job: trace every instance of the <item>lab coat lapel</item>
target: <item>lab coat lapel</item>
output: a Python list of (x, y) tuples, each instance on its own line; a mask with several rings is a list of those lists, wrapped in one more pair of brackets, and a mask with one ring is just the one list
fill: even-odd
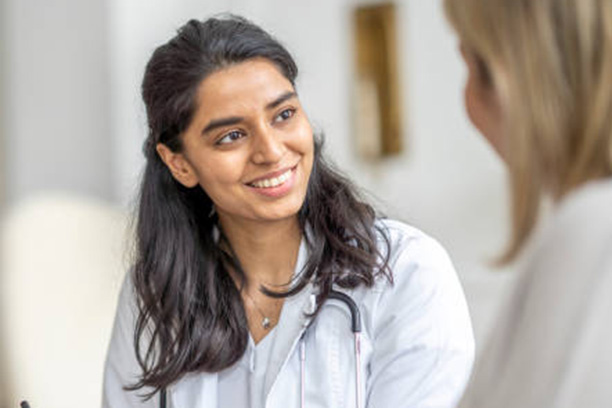
[[(266, 399), (273, 385), (281, 370), (290, 357), (302, 334), (311, 320), (305, 315), (314, 311), (314, 296), (315, 292), (313, 286), (310, 282), (300, 293), (292, 297), (286, 298), (277, 327), (278, 330), (271, 349), (269, 364), (266, 371), (264, 382), (264, 394)], [(303, 238), (299, 251), (298, 258), (296, 265), (295, 274), (299, 274), (307, 262), (308, 254), (306, 240)]]
[(171, 399), (173, 408), (217, 408), (218, 373), (198, 373), (196, 374), (189, 374), (185, 376), (178, 382), (174, 385), (170, 387), (169, 395)]

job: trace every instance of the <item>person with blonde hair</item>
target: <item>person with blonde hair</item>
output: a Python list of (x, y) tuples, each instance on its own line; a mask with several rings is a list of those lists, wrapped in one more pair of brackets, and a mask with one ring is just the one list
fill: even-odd
[[(508, 248), (499, 261), (506, 263), (520, 258), (521, 274), (486, 348), (480, 358), (462, 402), (461, 407), (539, 407), (602, 407), (612, 405), (612, 255), (612, 0), (445, 0), (446, 13), (460, 40), (460, 48), (468, 69), (465, 102), (470, 119), (507, 164), (512, 198), (512, 235)], [(549, 211), (542, 211), (545, 204), (552, 204)]]

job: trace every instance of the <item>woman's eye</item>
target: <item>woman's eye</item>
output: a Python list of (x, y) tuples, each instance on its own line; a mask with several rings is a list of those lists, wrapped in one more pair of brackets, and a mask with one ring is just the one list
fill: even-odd
[(226, 134), (215, 143), (219, 145), (228, 144), (236, 141), (245, 136), (244, 135), (243, 133), (239, 131), (232, 131)]
[(285, 121), (291, 118), (295, 113), (295, 109), (289, 108), (282, 111), (276, 116), (275, 121), (276, 122), (280, 122)]

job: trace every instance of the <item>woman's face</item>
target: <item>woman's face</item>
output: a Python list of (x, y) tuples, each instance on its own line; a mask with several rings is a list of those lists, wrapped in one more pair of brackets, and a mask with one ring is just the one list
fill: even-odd
[(210, 75), (200, 83), (197, 93), (197, 107), (191, 123), (182, 137), (183, 149), (181, 153), (173, 153), (164, 145), (158, 145), (158, 152), (177, 180), (187, 187), (201, 186), (214, 203), (221, 220), (229, 218), (256, 221), (273, 221), (295, 216), (301, 207), (305, 197), (313, 163), (314, 146), (311, 126), (290, 81), (286, 79), (272, 62), (258, 58), (227, 67)]
[(503, 160), (505, 157), (505, 153), (501, 110), (498, 96), (488, 70), (484, 63), (479, 57), (464, 46), (461, 46), (461, 53), (468, 70), (468, 75), (465, 86), (464, 93), (466, 109), (470, 120), (479, 131), (486, 139)]

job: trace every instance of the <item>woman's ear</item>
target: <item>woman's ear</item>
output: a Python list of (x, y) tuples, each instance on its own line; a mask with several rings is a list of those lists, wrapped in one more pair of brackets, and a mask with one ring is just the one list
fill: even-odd
[(198, 183), (198, 178), (194, 169), (182, 153), (174, 152), (163, 143), (158, 143), (156, 146), (156, 150), (161, 159), (168, 168), (175, 179), (184, 186), (190, 188), (195, 187)]

